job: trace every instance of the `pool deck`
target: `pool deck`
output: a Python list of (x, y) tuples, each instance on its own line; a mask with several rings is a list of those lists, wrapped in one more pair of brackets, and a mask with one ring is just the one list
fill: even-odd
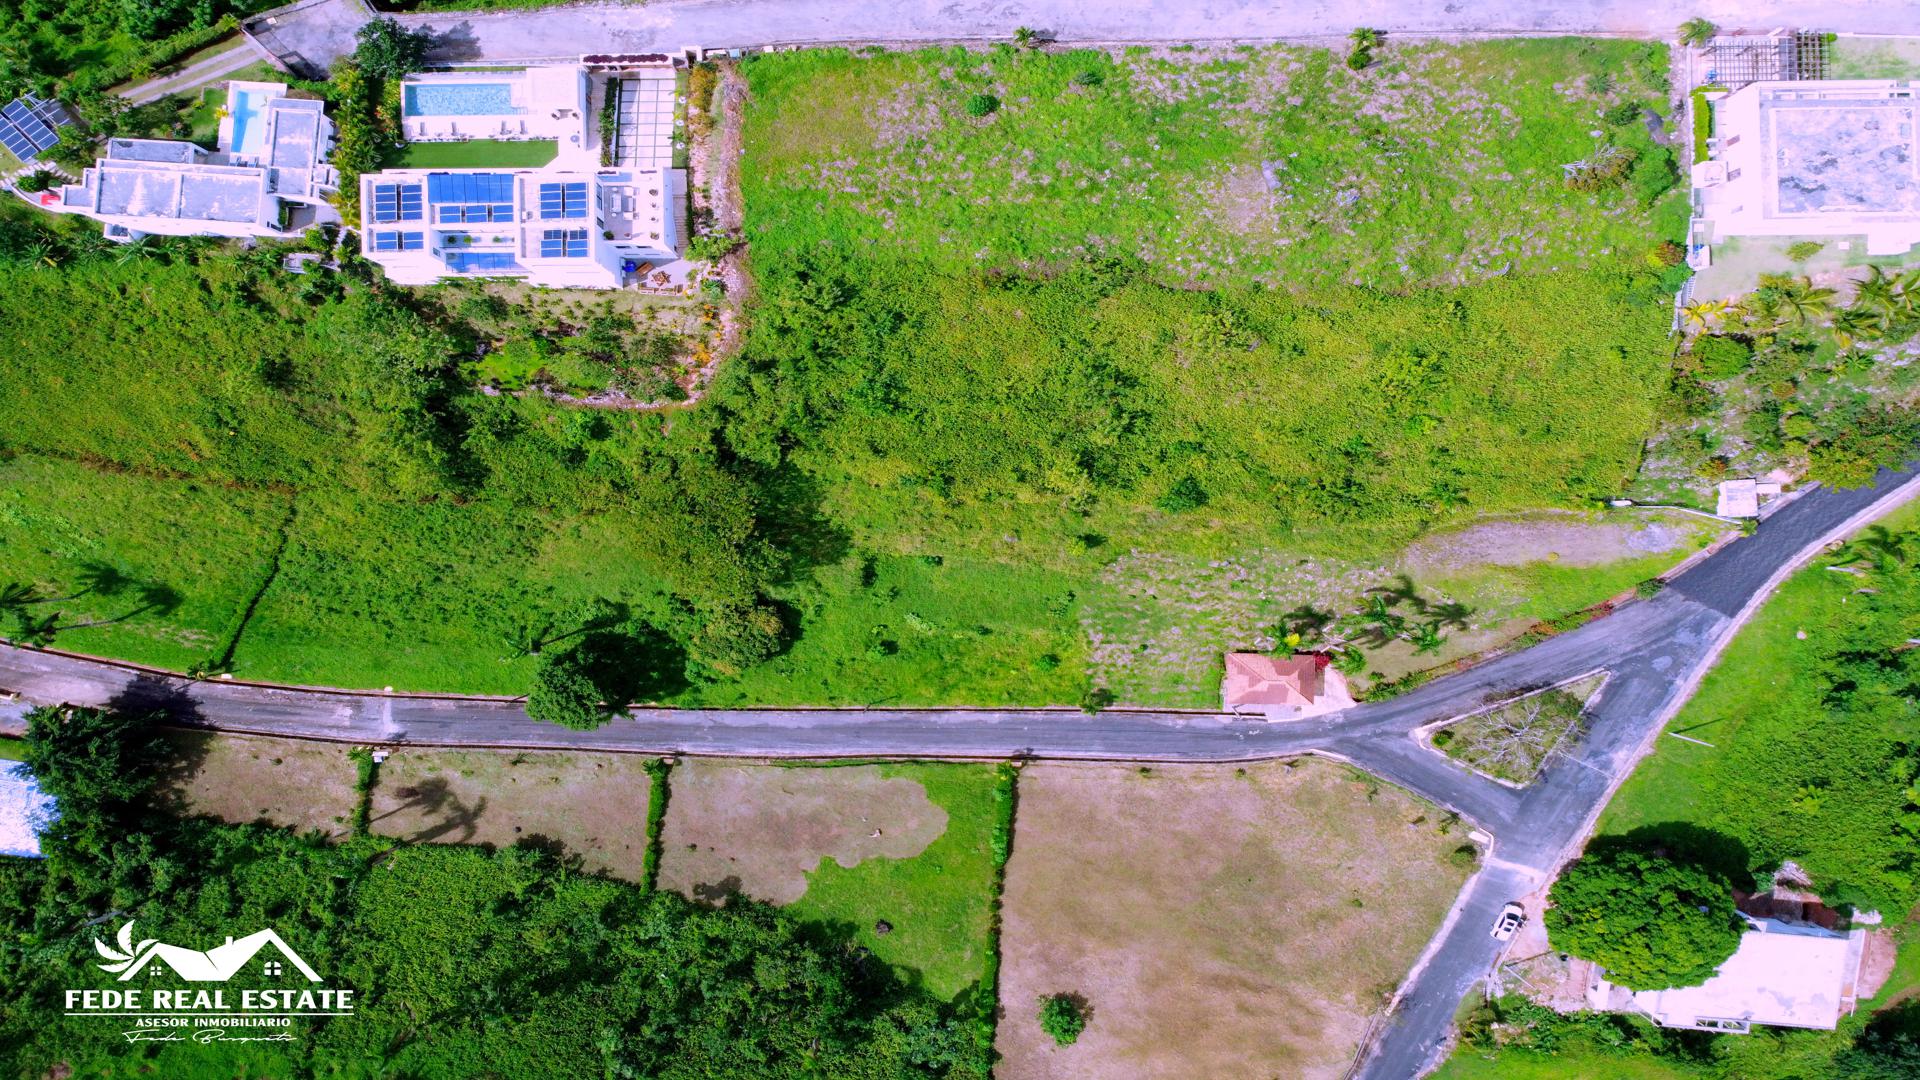
[[(244, 81), (232, 81), (227, 84), (225, 105), (218, 129), (217, 147), (220, 152), (243, 158), (256, 158), (264, 152), (265, 103), (273, 98), (287, 96), (288, 84)], [(259, 107), (251, 110), (246, 125), (237, 123), (238, 103), (243, 100), (258, 103)], [(248, 150), (238, 144), (251, 132), (257, 132), (262, 144)]]

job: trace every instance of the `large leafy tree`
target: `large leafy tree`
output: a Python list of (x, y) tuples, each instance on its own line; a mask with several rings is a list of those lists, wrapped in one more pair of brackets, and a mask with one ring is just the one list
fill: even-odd
[(361, 26), (357, 32), (358, 44), (353, 57), (369, 76), (381, 79), (397, 79), (420, 69), (432, 40), (431, 35), (424, 31), (409, 30), (391, 18), (376, 18)]
[(1558, 949), (1602, 965), (1610, 981), (1636, 991), (1700, 985), (1738, 948), (1743, 928), (1725, 879), (1703, 867), (1680, 863), (1663, 854), (1635, 846), (1602, 843), (1567, 867), (1550, 890), (1545, 922), (1551, 943)]

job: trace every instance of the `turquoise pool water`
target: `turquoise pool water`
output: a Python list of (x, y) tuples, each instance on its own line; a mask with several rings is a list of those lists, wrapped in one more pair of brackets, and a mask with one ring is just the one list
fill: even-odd
[(228, 108), (232, 119), (230, 152), (245, 154), (258, 154), (264, 149), (265, 133), (264, 113), (270, 94), (257, 90), (240, 90), (229, 95)]
[(427, 83), (406, 85), (404, 99), (404, 114), (410, 116), (493, 116), (515, 114), (525, 111), (512, 105), (510, 85), (502, 83)]

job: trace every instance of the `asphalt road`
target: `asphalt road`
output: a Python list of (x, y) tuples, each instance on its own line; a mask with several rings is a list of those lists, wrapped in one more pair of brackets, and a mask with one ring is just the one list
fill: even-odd
[[(659, 0), (640, 4), (582, 4), (518, 11), (401, 14), (399, 21), (435, 33), (434, 59), (445, 61), (516, 61), (575, 58), (586, 52), (677, 53), (690, 48), (753, 48), (767, 45), (1008, 39), (1020, 25), (1052, 33), (1060, 43), (1185, 42), (1343, 37), (1356, 26), (1369, 26), (1393, 34), (1543, 34), (1593, 32), (1665, 37), (1682, 19), (1699, 14), (1722, 25), (1767, 30), (1784, 25), (1873, 34), (1913, 33), (1913, 5), (1902, 0), (1697, 0), (1683, 7), (1636, 0), (1158, 0), (897, 0), (885, 4), (848, 0)], [(370, 15), (357, 0), (312, 0), (247, 24), (268, 47), (323, 68), (353, 48), (353, 30)]]
[[(786, 758), (947, 757), (1192, 762), (1278, 758), (1312, 752), (1341, 758), (1460, 814), (1495, 837), (1488, 859), (1401, 993), (1399, 1004), (1360, 1075), (1388, 1080), (1417, 1076), (1435, 1063), (1457, 1005), (1497, 960), (1497, 945), (1486, 932), (1499, 906), (1546, 880), (1705, 669), (1743, 612), (1820, 545), (1920, 490), (1920, 470), (1881, 474), (1877, 487), (1852, 491), (1814, 490), (1771, 516), (1756, 534), (1735, 541), (1675, 579), (1662, 593), (1574, 631), (1430, 684), (1399, 698), (1296, 724), (1247, 721), (1220, 714), (1110, 710), (1091, 717), (1071, 710), (960, 710), (640, 709), (595, 731), (579, 732), (531, 721), (514, 700), (402, 696), (203, 682), (62, 654), (0, 646), (0, 686), (20, 696), (0, 717), (15, 719), (30, 704), (66, 703), (163, 709), (181, 723), (229, 731), (365, 743), (573, 749)], [(1497, 700), (1598, 670), (1609, 672), (1585, 737), (1559, 754), (1532, 785), (1520, 790), (1467, 771), (1415, 741), (1413, 730)]]

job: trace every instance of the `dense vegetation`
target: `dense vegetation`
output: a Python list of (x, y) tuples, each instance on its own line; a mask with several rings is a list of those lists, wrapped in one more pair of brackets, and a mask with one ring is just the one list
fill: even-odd
[(29, 89), (44, 94), (76, 89), (99, 90), (117, 79), (142, 76), (154, 63), (171, 61), (186, 50), (210, 43), (213, 34), (232, 33), (233, 24), (228, 16), (249, 14), (277, 6), (272, 0), (146, 0), (112, 4), (99, 0), (0, 0), (0, 98), (10, 99)]
[[(761, 905), (739, 900), (720, 911), (575, 872), (532, 849), (401, 847), (363, 838), (336, 846), (270, 829), (168, 819), (147, 805), (148, 783), (180, 764), (155, 755), (151, 729), (142, 718), (88, 710), (40, 710), (30, 714), (26, 758), (62, 808), (60, 821), (44, 839), (46, 860), (0, 858), (0, 985), (0, 1054), (11, 1076), (38, 1077), (66, 1062), (80, 1075), (291, 1075), (527, 1076), (772, 1077), (984, 1077), (987, 1052), (974, 1019), (893, 980), (889, 970)], [(110, 986), (90, 943), (125, 918), (139, 922), (142, 935), (180, 943), (212, 942), (243, 927), (274, 926), (334, 987), (353, 987), (359, 1004), (353, 1017), (301, 1022), (293, 1043), (128, 1043), (116, 1022), (59, 1016), (62, 989)], [(228, 982), (229, 992), (278, 983), (251, 968)]]
[(1597, 840), (1581, 858), (1563, 869), (1550, 890), (1544, 921), (1553, 947), (1601, 965), (1609, 981), (1636, 991), (1701, 985), (1737, 950), (1745, 926), (1737, 912), (1726, 880), (1705, 868), (1684, 863), (1616, 837)]

